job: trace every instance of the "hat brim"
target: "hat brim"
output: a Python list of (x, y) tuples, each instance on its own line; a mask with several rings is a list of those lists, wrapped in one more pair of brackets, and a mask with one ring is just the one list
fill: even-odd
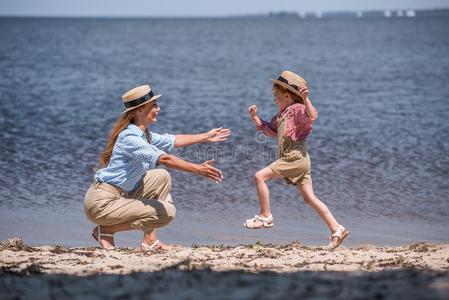
[(149, 99), (149, 100), (142, 103), (134, 107), (129, 108), (124, 110), (122, 113), (125, 113), (135, 109), (148, 103), (152, 101), (154, 101), (158, 99), (161, 95), (162, 94), (157, 94), (159, 95), (156, 95)]
[(270, 78), (270, 79), (272, 82), (277, 84), (287, 89), (293, 93), (301, 97), (302, 98), (298, 90), (295, 89), (289, 85), (276, 79), (274, 79)]

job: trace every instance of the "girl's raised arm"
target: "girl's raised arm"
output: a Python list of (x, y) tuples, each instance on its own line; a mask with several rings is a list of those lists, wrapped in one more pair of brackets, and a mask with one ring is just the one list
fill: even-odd
[(300, 94), (304, 102), (304, 104), (306, 108), (306, 112), (309, 117), (313, 120), (315, 120), (317, 117), (317, 111), (315, 107), (313, 105), (311, 101), (308, 96), (309, 91), (307, 86), (303, 86), (300, 90)]

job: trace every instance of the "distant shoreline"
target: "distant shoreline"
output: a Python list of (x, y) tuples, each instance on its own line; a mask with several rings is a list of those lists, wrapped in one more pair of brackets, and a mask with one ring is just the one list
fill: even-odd
[(147, 15), (132, 15), (128, 16), (118, 15), (101, 16), (95, 15), (4, 15), (0, 14), (0, 18), (42, 18), (69, 19), (73, 18), (78, 19), (207, 19), (245, 19), (274, 18), (289, 19), (293, 18), (302, 19), (324, 19), (347, 18), (398, 18), (427, 17), (449, 17), (449, 8), (421, 9), (399, 8), (397, 9), (373, 10), (333, 11), (306, 11), (302, 12), (290, 11), (284, 11), (255, 14), (229, 15), (216, 15), (204, 16), (186, 15), (188, 16), (176, 15), (155, 16)]

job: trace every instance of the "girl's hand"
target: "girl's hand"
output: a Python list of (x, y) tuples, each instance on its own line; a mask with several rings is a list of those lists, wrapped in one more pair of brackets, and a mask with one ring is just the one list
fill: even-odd
[(300, 88), (299, 92), (301, 97), (304, 101), (308, 98), (308, 92), (309, 94), (308, 87), (306, 85), (302, 85)]
[(219, 127), (221, 128), (215, 128), (211, 130), (207, 133), (207, 136), (206, 141), (209, 142), (219, 142), (224, 141), (231, 135), (231, 131), (229, 130), (231, 129)]
[(257, 107), (256, 105), (252, 105), (248, 108), (248, 112), (252, 120), (254, 120), (257, 116)]
[(205, 177), (210, 180), (216, 183), (221, 182), (223, 178), (222, 172), (218, 169), (212, 166), (213, 161), (215, 160), (208, 160), (206, 161), (200, 165), (198, 165), (198, 174)]
[(261, 120), (257, 115), (257, 107), (256, 105), (252, 105), (248, 108), (248, 112), (250, 116), (250, 117), (255, 124), (260, 126), (262, 123), (261, 124)]

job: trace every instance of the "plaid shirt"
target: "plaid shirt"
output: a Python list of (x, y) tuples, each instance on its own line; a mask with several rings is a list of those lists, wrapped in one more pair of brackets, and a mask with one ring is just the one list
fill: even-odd
[(163, 154), (169, 153), (173, 150), (175, 142), (175, 136), (170, 134), (159, 134), (150, 132), (150, 142), (147, 142), (146, 133), (133, 124), (129, 124), (127, 128), (120, 133), (114, 146), (112, 154), (108, 165), (104, 168), (97, 171), (94, 178), (99, 182), (111, 184), (127, 192), (132, 191), (143, 178), (148, 170), (156, 168), (159, 157)]
[[(277, 131), (278, 125), (278, 120), (286, 115), (287, 116), (285, 132), (280, 134), (284, 134), (293, 141), (298, 141), (306, 139), (310, 134), (312, 130), (312, 125), (317, 118), (317, 116), (313, 119), (308, 116), (305, 105), (299, 103), (295, 103), (286, 108), (283, 112), (280, 112), (273, 117), (270, 122), (261, 119), (262, 125), (256, 125), (256, 130), (261, 131), (268, 136), (276, 137), (278, 133)], [(315, 108), (316, 113), (318, 113)]]

